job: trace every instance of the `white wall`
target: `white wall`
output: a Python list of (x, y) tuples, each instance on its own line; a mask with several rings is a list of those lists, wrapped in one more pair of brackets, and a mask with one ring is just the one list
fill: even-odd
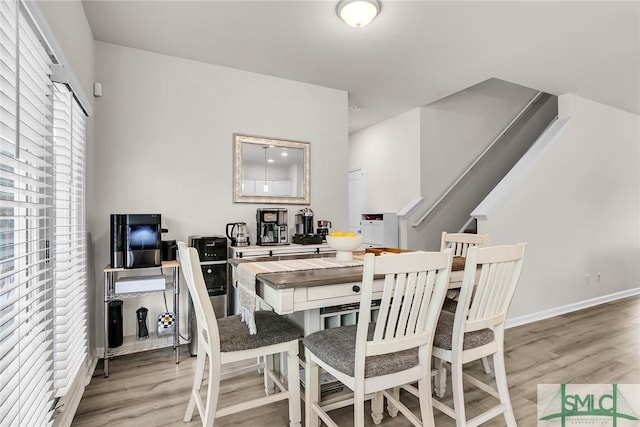
[[(317, 217), (333, 220), (336, 227), (347, 227), (347, 184), (346, 180), (348, 137), (346, 92), (290, 81), (109, 44), (96, 42), (96, 79), (103, 83), (103, 97), (96, 100), (96, 167), (91, 172), (97, 182), (95, 203), (88, 207), (94, 225), (97, 283), (101, 289), (101, 270), (109, 261), (109, 213), (161, 213), (169, 232), (162, 238), (184, 240), (193, 234), (225, 234), (225, 223), (243, 220), (249, 225), (253, 243), (256, 236), (256, 204), (234, 204), (232, 200), (232, 137), (234, 132), (310, 142), (311, 206)], [(294, 215), (302, 206), (289, 204), (289, 220), (293, 230)], [(125, 312), (125, 322), (136, 315)], [(133, 322), (129, 322), (127, 333), (132, 333)], [(146, 306), (152, 315), (154, 302)]]
[[(521, 279), (508, 317), (533, 320), (546, 311), (550, 316), (567, 308), (576, 308), (611, 295), (626, 295), (638, 291), (640, 281), (640, 116), (572, 95), (561, 95), (559, 99), (559, 118), (568, 118), (566, 125), (539, 156), (536, 162), (520, 174), (511, 192), (502, 195), (501, 199), (486, 204), (490, 209), (475, 212), (487, 218), (479, 221), (479, 233), (491, 233), (493, 244), (505, 244), (523, 241), (528, 243)], [(487, 199), (503, 192), (498, 187)], [(514, 176), (506, 176), (504, 182), (510, 181)]]
[(370, 213), (396, 212), (403, 208), (410, 201), (420, 196), (420, 158), (418, 154), (420, 150), (420, 109), (415, 109), (350, 135), (349, 142), (349, 169), (362, 168), (364, 173), (364, 211)]

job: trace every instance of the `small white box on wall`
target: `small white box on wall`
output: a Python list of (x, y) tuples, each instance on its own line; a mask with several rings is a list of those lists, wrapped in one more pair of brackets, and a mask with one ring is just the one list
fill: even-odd
[(99, 82), (94, 82), (93, 84), (93, 88), (94, 96), (97, 97), (102, 97), (103, 93), (102, 88), (102, 84)]
[(143, 276), (122, 278), (117, 280), (115, 284), (115, 293), (117, 294), (134, 293), (141, 292), (160, 291), (165, 289), (165, 275), (155, 275), (153, 276)]

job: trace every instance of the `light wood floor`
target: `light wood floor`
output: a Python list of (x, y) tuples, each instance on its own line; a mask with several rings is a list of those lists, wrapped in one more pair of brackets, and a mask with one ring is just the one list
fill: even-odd
[[(634, 297), (605, 304), (573, 313), (507, 330), (505, 339), (506, 361), (512, 403), (519, 426), (536, 426), (537, 384), (584, 383), (640, 383), (640, 297)], [(143, 427), (176, 426), (198, 426), (200, 422), (197, 414), (191, 424), (182, 422), (192, 383), (195, 358), (189, 358), (187, 347), (181, 348), (181, 363), (175, 364), (173, 349), (165, 349), (114, 358), (110, 367), (110, 377), (105, 380), (100, 363), (80, 404), (72, 426), (130, 426)], [(285, 401), (221, 418), (215, 422), (220, 426), (287, 426), (287, 405)], [(249, 399), (262, 393), (262, 377), (255, 372), (225, 381), (221, 390), (221, 407), (237, 399)], [(495, 402), (494, 398), (486, 397), (475, 389), (470, 387), (467, 397), (467, 414), (472, 416)], [(352, 425), (352, 412), (349, 407), (332, 413), (340, 426)], [(409, 426), (409, 422), (399, 414), (395, 419), (385, 415), (382, 426)], [(454, 421), (436, 410), (436, 426), (455, 426)], [(416, 399), (408, 395), (403, 400), (417, 413), (419, 413)], [(479, 361), (468, 366), (477, 375), (483, 375)], [(503, 418), (497, 418), (486, 426), (504, 426)], [(369, 425), (374, 425), (368, 416)]]

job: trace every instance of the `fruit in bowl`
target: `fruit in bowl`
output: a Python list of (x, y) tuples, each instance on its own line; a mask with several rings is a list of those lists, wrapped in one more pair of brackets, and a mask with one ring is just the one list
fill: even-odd
[(352, 252), (358, 249), (362, 243), (363, 237), (362, 235), (358, 235), (352, 232), (332, 232), (326, 237), (327, 243), (332, 249), (336, 250), (336, 259), (342, 261), (350, 261), (354, 258)]

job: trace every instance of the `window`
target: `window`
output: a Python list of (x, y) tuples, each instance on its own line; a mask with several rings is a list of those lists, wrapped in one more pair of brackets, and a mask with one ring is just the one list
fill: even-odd
[(43, 36), (35, 31), (36, 26), (29, 11), (20, 0), (0, 1), (0, 374), (2, 381), (0, 392), (0, 418), (2, 425), (48, 426), (53, 424), (53, 414), (56, 398), (66, 395), (87, 354), (86, 309), (86, 246), (84, 212), (84, 115), (65, 86), (52, 84), (49, 74), (55, 58), (43, 45)]
[(50, 423), (53, 398), (53, 308), (52, 304), (53, 278), (48, 245), (51, 239), (52, 189), (52, 155), (50, 82), (46, 73), (50, 65), (50, 59), (15, 2), (1, 2), (2, 27), (2, 88), (2, 104), (0, 152), (2, 229), (0, 292), (0, 369), (4, 383), (0, 395), (0, 418), (9, 425), (46, 425)]
[(86, 291), (87, 275), (85, 214), (84, 210), (85, 180), (85, 123), (84, 114), (66, 86), (54, 83), (53, 117), (54, 201), (54, 237), (53, 241), (54, 273), (54, 361), (55, 368), (54, 387), (57, 396), (62, 396), (67, 393), (87, 356), (87, 300)]

